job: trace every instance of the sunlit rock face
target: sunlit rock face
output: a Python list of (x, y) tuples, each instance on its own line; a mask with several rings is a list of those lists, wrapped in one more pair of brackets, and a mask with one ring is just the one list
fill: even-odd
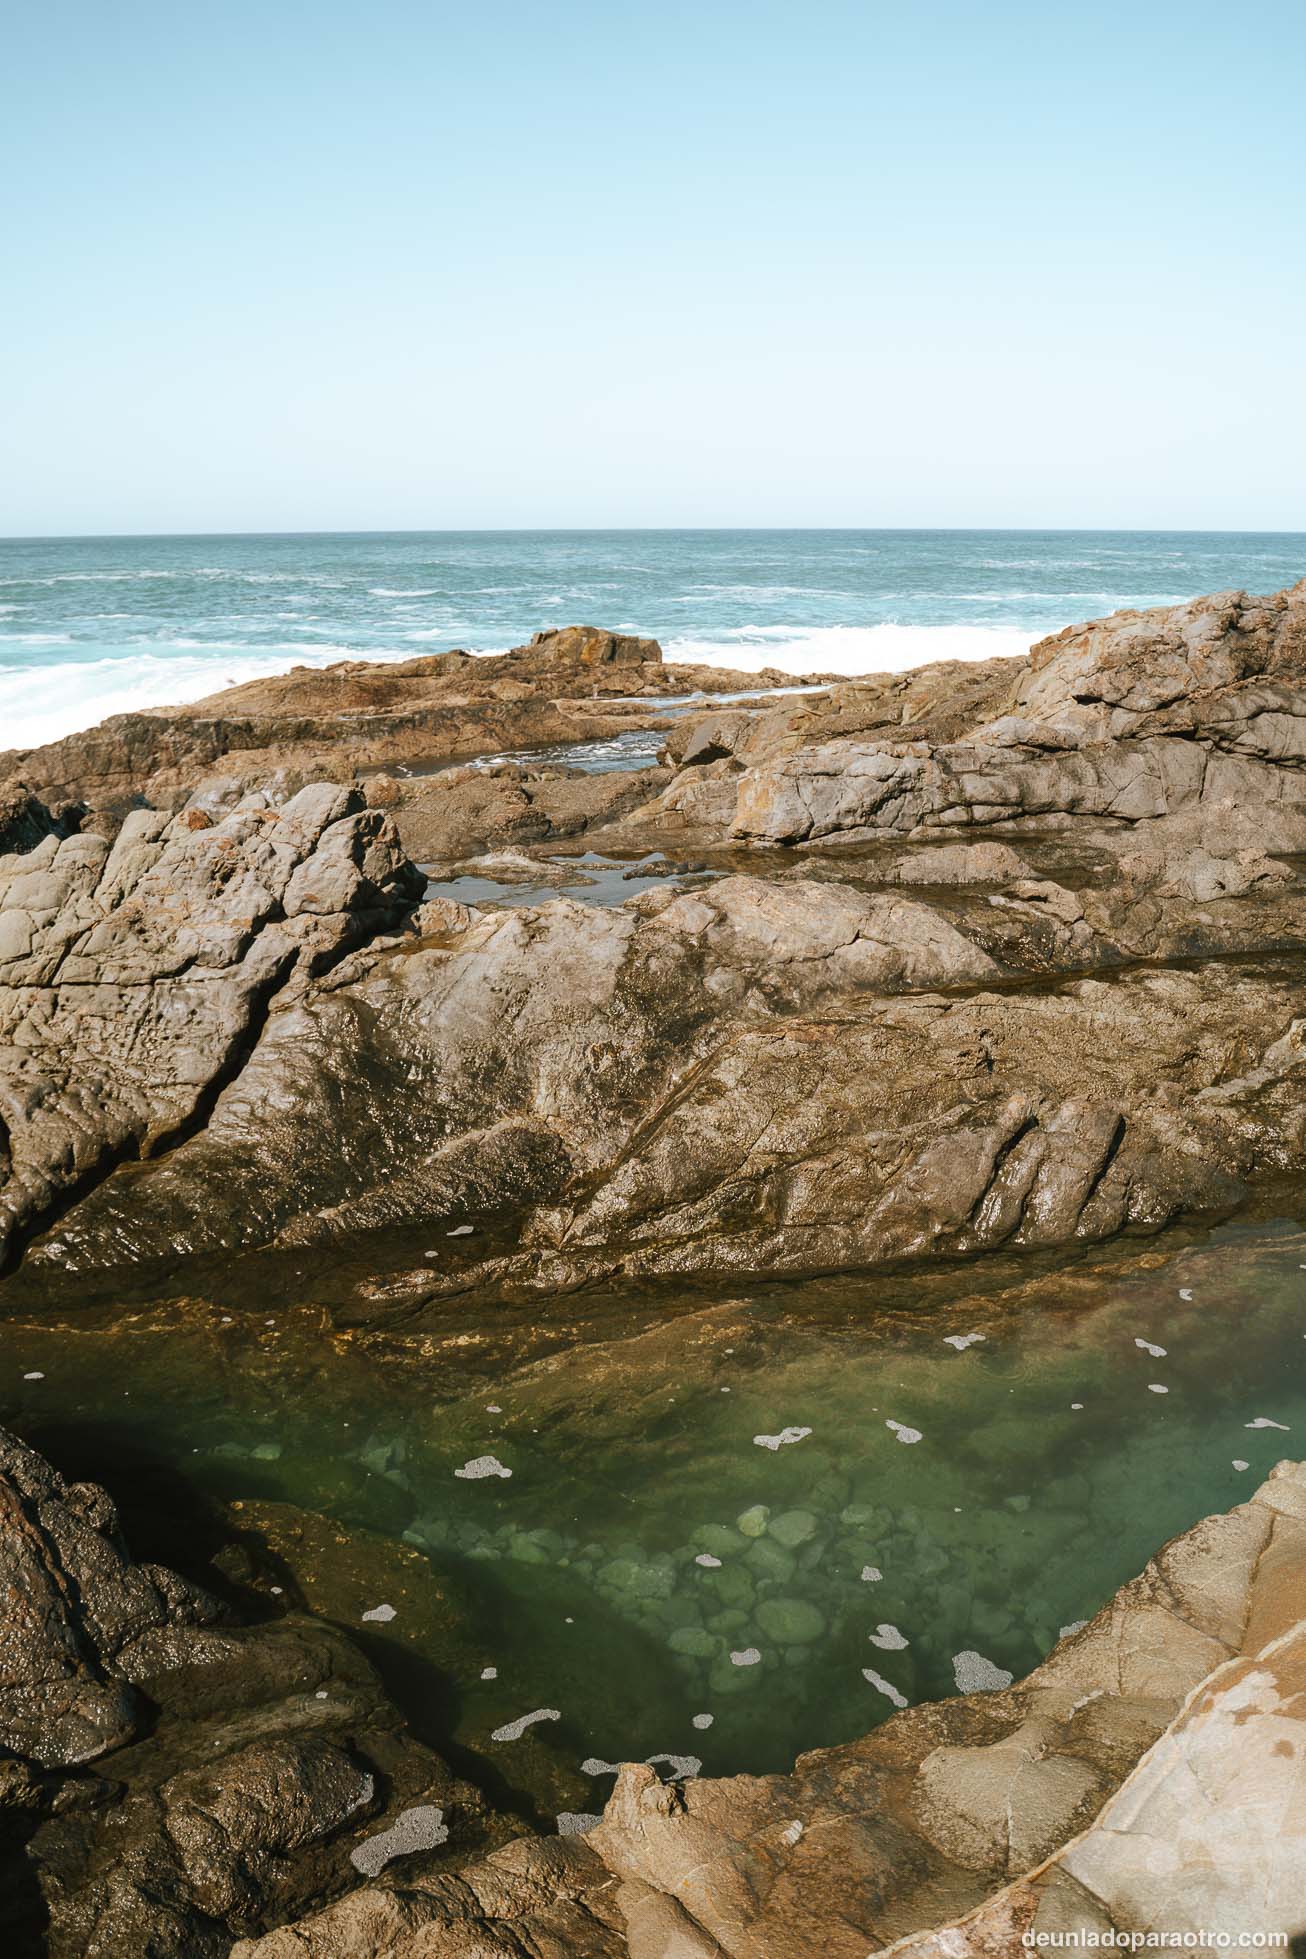
[[(0, 905), (11, 1144), (6, 1197), (13, 1226), (25, 1231), (79, 1200), (32, 1265), (76, 1272), (191, 1252), (342, 1241), (399, 1224), (487, 1227), (432, 1266), (430, 1288), (479, 1281), (557, 1289), (600, 1277), (863, 1269), (892, 1260), (1087, 1241), (1235, 1206), (1257, 1179), (1303, 1167), (1300, 858), (1306, 850), (1302, 723), (1306, 586), (1260, 601), (1236, 594), (1079, 628), (965, 679), (941, 668), (734, 710), (705, 747), (686, 732), (671, 787), (633, 811), (627, 795), (535, 810), (546, 831), (584, 820), (589, 840), (665, 868), (623, 904), (575, 896), (503, 909), (494, 897), (535, 859), (483, 860), (479, 904), (460, 904), (455, 874), (427, 906), (385, 811), (335, 788), (192, 799), (178, 817), (138, 810), (113, 844), (89, 830), (7, 857)], [(526, 649), (485, 685), (645, 672), (644, 644), (584, 633)], [(478, 785), (463, 771), (421, 789), (450, 849), (477, 835)], [(484, 793), (500, 824), (505, 782), (488, 776)], [(315, 673), (288, 677), (290, 692), (334, 683)], [(670, 855), (695, 837), (688, 883)], [(105, 1181), (115, 1162), (151, 1159)]]
[(195, 1123), (251, 1048), (271, 1006), (366, 936), (403, 915), (423, 886), (382, 813), (365, 809), (357, 792), (321, 785), (277, 807), (253, 794), (218, 823), (196, 810), (178, 818), (146, 809), (131, 814), (112, 844), (98, 833), (48, 834), (32, 849), (0, 857), (0, 1093), (5, 1139), (0, 1208), (0, 1248), (124, 1157), (158, 1150)]

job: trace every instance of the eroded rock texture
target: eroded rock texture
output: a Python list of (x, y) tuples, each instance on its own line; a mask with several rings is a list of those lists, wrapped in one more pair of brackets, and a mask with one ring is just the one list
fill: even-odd
[(303, 791), (279, 808), (255, 794), (216, 824), (197, 809), (176, 819), (149, 809), (130, 814), (113, 843), (97, 833), (47, 834), (31, 849), (0, 858), (0, 1246), (75, 1193), (125, 1154), (149, 1155), (202, 1118), (208, 1103), (251, 1048), (273, 1000), (407, 909), (423, 882), (402, 854), (385, 814), (364, 808), (358, 793), (325, 785)]
[(120, 813), (141, 795), (159, 807), (176, 807), (207, 779), (219, 779), (241, 792), (277, 780), (285, 794), (313, 780), (352, 781), (358, 772), (433, 763), (500, 750), (597, 739), (663, 725), (657, 701), (697, 693), (787, 683), (783, 673), (738, 674), (703, 666), (664, 665), (657, 641), (586, 627), (539, 632), (530, 644), (503, 655), (480, 658), (457, 650), (400, 663), (347, 661), (244, 683), (187, 706), (121, 714), (87, 730), (34, 750), (0, 752), (0, 782), (12, 779), (48, 799), (77, 795), (99, 809)]

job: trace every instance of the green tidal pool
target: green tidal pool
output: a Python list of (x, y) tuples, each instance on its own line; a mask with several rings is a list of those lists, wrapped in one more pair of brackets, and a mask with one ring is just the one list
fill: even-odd
[[(1306, 1235), (1295, 1221), (1223, 1227), (1197, 1244), (1120, 1249), (1035, 1272), (1013, 1261), (907, 1279), (755, 1287), (731, 1296), (582, 1296), (510, 1309), (445, 1300), (414, 1317), (345, 1326), (316, 1300), (313, 1279), (271, 1266), (261, 1291), (21, 1312), (0, 1323), (0, 1418), (72, 1475), (107, 1483), (139, 1553), (183, 1561), (190, 1519), (209, 1513), (313, 1522), (291, 1582), (262, 1592), (268, 1611), (304, 1603), (350, 1626), (380, 1663), (395, 1659), (398, 1697), (420, 1733), (542, 1808), (601, 1808), (619, 1760), (657, 1758), (680, 1773), (785, 1770), (800, 1750), (856, 1737), (902, 1705), (1022, 1675), (1175, 1533), (1249, 1495), (1279, 1457), (1301, 1455), (1306, 1431)], [(324, 1542), (352, 1576), (311, 1568)], [(553, 1317), (562, 1328), (552, 1342), (523, 1336)]]

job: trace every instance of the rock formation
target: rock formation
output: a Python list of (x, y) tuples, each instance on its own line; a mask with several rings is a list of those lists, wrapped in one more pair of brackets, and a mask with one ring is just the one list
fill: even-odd
[(285, 794), (313, 780), (352, 781), (360, 771), (434, 763), (491, 752), (597, 739), (664, 725), (658, 704), (682, 696), (788, 684), (788, 676), (770, 671), (759, 676), (693, 665), (664, 665), (657, 642), (583, 626), (537, 634), (529, 645), (500, 656), (480, 657), (457, 651), (396, 663), (346, 661), (241, 684), (187, 706), (120, 714), (94, 728), (33, 750), (0, 752), (0, 783), (12, 778), (47, 800), (75, 796), (119, 815), (142, 797), (156, 807), (176, 807), (215, 771), (239, 793), (278, 780)]
[(5, 1874), (0, 1917), (7, 1952), (45, 1951), (61, 1959), (115, 1959), (146, 1952), (158, 1959), (225, 1959), (235, 1935), (275, 1922), (357, 1882), (359, 1869), (378, 1868), (365, 1849), (414, 1808), (452, 1819), (454, 1840), (474, 1848), (506, 1834), (479, 1796), (408, 1734), (366, 1662), (346, 1638), (322, 1621), (291, 1613), (250, 1621), (169, 1569), (134, 1562), (119, 1532), (113, 1502), (98, 1485), (65, 1483), (40, 1456), (0, 1430), (0, 1589), (6, 1602), (0, 1637), (0, 1828)]
[(0, 1255), (12, 1234), (50, 1212), (126, 1154), (148, 1155), (187, 1133), (252, 1047), (273, 1000), (325, 968), (362, 937), (401, 916), (424, 888), (383, 813), (365, 809), (358, 793), (321, 784), (276, 807), (254, 794), (216, 825), (197, 807), (176, 820), (150, 809), (131, 813), (113, 844), (93, 831), (59, 837), (52, 828), (35, 847), (0, 858), (0, 1111), (4, 1142)]
[(539, 1954), (598, 1959), (799, 1959), (818, 1949), (844, 1959), (891, 1947), (938, 1959), (1014, 1953), (1025, 1930), (1303, 1930), (1306, 1842), (1298, 1791), (1306, 1638), (1306, 1467), (1283, 1462), (1249, 1502), (1184, 1534), (1021, 1683), (1008, 1686), (970, 1654), (978, 1690), (896, 1714), (863, 1741), (802, 1756), (789, 1775), (662, 1783), (650, 1767), (627, 1765), (599, 1825), (586, 1835), (522, 1836), (482, 1854), (511, 1828), (404, 1731), (362, 1659), (338, 1632), (293, 1614), (251, 1625), (172, 1572), (131, 1561), (104, 1491), (66, 1482), (14, 1438), (0, 1433), (4, 1589), (11, 1602), (0, 1650), (0, 1735), (10, 1882), (0, 1916), (15, 1941), (43, 1928), (50, 1954), (318, 1959)]
[[(285, 801), (253, 791), (227, 813), (202, 790), (177, 815), (135, 811), (112, 844), (86, 829), (3, 860), (0, 905), (10, 1226), (24, 1232), (79, 1199), (30, 1262), (34, 1275), (197, 1251), (349, 1240), (397, 1224), (478, 1226), (426, 1274), (429, 1292), (474, 1279), (555, 1289), (599, 1276), (832, 1270), (1007, 1245), (1051, 1246), (1230, 1209), (1256, 1180), (1306, 1163), (1299, 856), (1306, 851), (1306, 585), (1267, 602), (1228, 597), (1075, 630), (967, 679), (960, 704), (931, 671), (746, 713), (731, 756), (685, 767), (641, 810), (619, 786), (580, 812), (591, 848), (690, 850), (699, 873), (605, 910), (564, 899), (510, 912), (427, 903), (383, 812), (324, 785)], [(536, 806), (519, 781), (460, 770), (430, 785), (450, 849), (491, 809), (482, 837), (528, 834)], [(911, 741), (872, 731), (910, 704)], [(570, 821), (555, 795), (537, 827)]]

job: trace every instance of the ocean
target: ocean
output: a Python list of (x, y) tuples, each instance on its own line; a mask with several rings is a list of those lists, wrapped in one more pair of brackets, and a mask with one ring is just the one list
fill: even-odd
[(402, 659), (457, 646), (476, 652), (504, 651), (544, 627), (584, 622), (655, 636), (669, 658), (793, 673), (900, 670), (929, 660), (1021, 652), (1046, 632), (1123, 607), (1154, 606), (1233, 586), (1267, 593), (1306, 575), (1306, 534), (1159, 532), (661, 530), (180, 536), (0, 540), (0, 748), (35, 745), (128, 709), (194, 700), (223, 686), (302, 663), (325, 665), (343, 658)]

